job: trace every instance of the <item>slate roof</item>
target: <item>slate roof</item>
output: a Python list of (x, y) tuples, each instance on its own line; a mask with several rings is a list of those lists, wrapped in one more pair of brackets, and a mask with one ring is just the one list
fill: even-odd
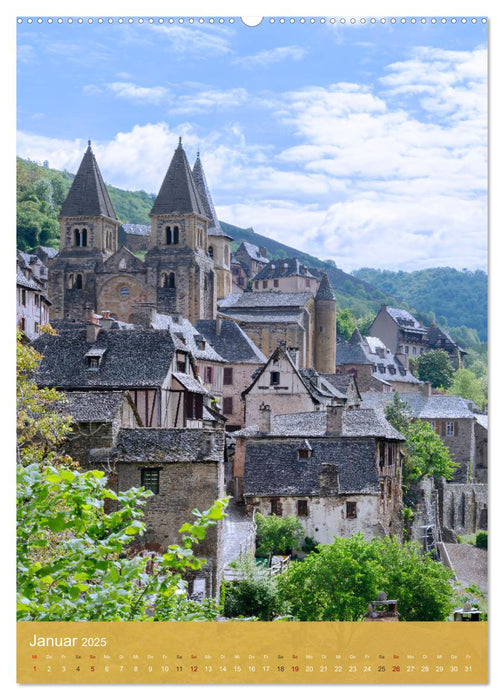
[(315, 297), (315, 301), (321, 301), (326, 300), (331, 301), (335, 301), (335, 296), (330, 284), (328, 276), (326, 273), (324, 273), (318, 289), (317, 293)]
[(302, 368), (298, 370), (306, 385), (308, 386), (312, 394), (319, 399), (322, 398), (334, 397), (342, 400), (346, 398), (346, 395), (338, 389), (325, 377), (319, 374), (316, 370), (309, 368)]
[(208, 394), (207, 390), (203, 386), (196, 378), (184, 373), (178, 372), (173, 373), (173, 377), (179, 381), (187, 390), (193, 393), (204, 394), (204, 395)]
[(243, 241), (240, 247), (244, 246), (243, 247), (247, 253), (253, 261), (264, 263), (268, 263), (269, 259), (263, 256), (260, 251), (259, 246), (245, 241)]
[(267, 313), (260, 309), (251, 310), (249, 313), (238, 310), (230, 309), (227, 313), (221, 312), (221, 315), (229, 319), (233, 319), (238, 322), (249, 323), (258, 323), (263, 325), (267, 323), (297, 323), (302, 327), (303, 312), (297, 308), (293, 309), (283, 309), (271, 310)]
[[(384, 417), (382, 412), (369, 407), (343, 411), (343, 431), (340, 437), (364, 438), (368, 437), (402, 441), (405, 439)], [(270, 435), (278, 437), (320, 437), (326, 435), (327, 417), (325, 410), (309, 412), (286, 414), (273, 416)], [(232, 436), (241, 437), (239, 436), (251, 437), (259, 435), (258, 426), (253, 425), (238, 431), (234, 432)]]
[(337, 389), (345, 396), (347, 395), (349, 387), (354, 384), (359, 398), (360, 397), (360, 393), (356, 382), (353, 375), (349, 374), (322, 374), (321, 376), (329, 382), (333, 386)]
[(149, 237), (151, 232), (151, 225), (139, 224), (125, 223), (121, 224), (120, 228), (122, 228), (126, 234), (131, 234), (141, 236)]
[(202, 320), (196, 321), (195, 326), (198, 331), (203, 335), (216, 352), (228, 362), (233, 363), (264, 363), (268, 360), (263, 353), (243, 331), (238, 324), (231, 320), (222, 319), (220, 322), (220, 329), (218, 333), (217, 330), (219, 324), (217, 320)]
[(60, 213), (60, 217), (77, 217), (102, 216), (117, 220), (116, 214), (91, 147), (91, 141), (89, 144)]
[[(378, 471), (376, 465), (376, 448), (373, 440), (353, 440), (322, 438), (310, 439), (311, 454), (306, 461), (298, 461), (298, 454), (301, 444), (299, 440), (272, 439), (268, 438), (247, 441), (243, 486), (244, 496), (305, 496), (351, 494), (380, 494), (380, 488)], [(321, 476), (325, 468), (330, 483), (321, 484)]]
[(16, 284), (18, 287), (22, 287), (36, 291), (40, 293), (42, 289), (40, 285), (36, 283), (33, 279), (28, 279), (23, 272), (19, 264), (17, 264), (16, 269)]
[(404, 309), (400, 309), (388, 306), (386, 306), (386, 311), (397, 324), (406, 330), (412, 329), (419, 332), (427, 332), (425, 328), (420, 324), (414, 316)]
[(62, 392), (66, 400), (62, 405), (62, 412), (71, 415), (76, 422), (111, 422), (116, 418), (120, 411), (126, 396), (125, 391), (77, 391), (73, 392)]
[(48, 258), (52, 258), (56, 256), (58, 254), (58, 250), (54, 248), (50, 247), (42, 246), (38, 246), (37, 249), (39, 249), (46, 254)]
[(272, 292), (245, 292), (241, 294), (231, 294), (218, 303), (219, 309), (242, 309), (259, 309), (290, 308), (294, 307), (303, 308), (311, 296), (310, 292), (296, 292), (292, 293), (278, 292), (270, 291)]
[(388, 382), (404, 382), (410, 384), (421, 384), (422, 382), (412, 374), (410, 370), (405, 369), (402, 364), (383, 343), (379, 338), (368, 336), (364, 339), (357, 330), (347, 342), (338, 337), (336, 357), (337, 366), (358, 365), (373, 365), (372, 375), (376, 380)]
[[(101, 330), (95, 343), (87, 343), (86, 338), (86, 327), (80, 324), (68, 325), (62, 327), (57, 336), (43, 334), (32, 343), (35, 349), (42, 354), (43, 358), (36, 373), (36, 381), (39, 385), (66, 388), (90, 388), (160, 387), (170, 372), (175, 347), (170, 331), (156, 330)], [(91, 348), (105, 348), (99, 369), (88, 369), (85, 356)]]
[(254, 280), (269, 279), (296, 276), (301, 276), (314, 279), (314, 275), (308, 270), (307, 266), (298, 259), (294, 257), (278, 259), (270, 262), (255, 275)]
[(193, 177), (206, 215), (209, 220), (208, 229), (208, 234), (214, 236), (219, 236), (227, 238), (229, 240), (235, 240), (223, 231), (219, 222), (214, 206), (201, 161), (200, 157), (198, 152), (192, 172)]
[(479, 425), (488, 430), (488, 415), (486, 414), (475, 414), (476, 421), (477, 421)]
[(199, 429), (127, 428), (121, 428), (118, 433), (117, 439), (114, 447), (109, 455), (123, 462), (158, 463), (211, 462), (221, 461), (223, 457), (225, 436), (223, 431)]
[(175, 152), (151, 211), (152, 215), (176, 213), (185, 214), (195, 213), (206, 218), (205, 210), (202, 203), (180, 138), (179, 144)]
[[(175, 334), (182, 334), (186, 344), (179, 345), (179, 349), (189, 349), (196, 359), (218, 362), (224, 362), (224, 359), (209, 342), (206, 342), (204, 349), (198, 345), (198, 339), (201, 338), (201, 333), (196, 327), (192, 325), (188, 319), (180, 317), (176, 320), (170, 315), (156, 313), (152, 324), (154, 329), (169, 329)], [(174, 343), (177, 344), (176, 338)]]
[[(465, 399), (455, 396), (434, 395), (427, 397), (419, 393), (413, 393), (408, 392), (399, 394), (400, 399), (408, 405), (412, 417), (426, 420), (443, 419), (476, 418), (475, 414), (470, 410)], [(368, 392), (363, 394), (363, 401), (362, 406), (369, 407), (373, 407), (378, 410), (384, 411), (387, 404), (392, 402), (392, 398), (390, 394), (376, 394)]]

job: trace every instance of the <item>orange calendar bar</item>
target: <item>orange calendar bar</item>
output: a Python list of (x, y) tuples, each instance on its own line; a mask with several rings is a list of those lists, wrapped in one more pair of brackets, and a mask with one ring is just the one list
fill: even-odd
[(101, 622), (64, 623), (19, 622), (17, 626), (17, 682), (25, 684), (68, 683), (214, 683), (419, 683), (482, 684), (487, 682), (487, 622), (402, 623), (244, 622)]

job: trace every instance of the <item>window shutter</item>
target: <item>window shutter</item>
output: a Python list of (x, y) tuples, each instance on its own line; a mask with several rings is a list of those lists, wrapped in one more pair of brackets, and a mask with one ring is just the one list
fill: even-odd
[(441, 434), (443, 437), (446, 436), (446, 423), (447, 422), (443, 421), (441, 423), (442, 428), (442, 432)]
[(454, 436), (457, 437), (458, 435), (458, 421), (454, 421)]

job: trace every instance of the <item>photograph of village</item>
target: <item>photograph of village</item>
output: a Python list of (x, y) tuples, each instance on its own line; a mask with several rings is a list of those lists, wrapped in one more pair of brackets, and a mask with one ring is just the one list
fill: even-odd
[(488, 439), (487, 344), (487, 84), (486, 27), (483, 22), (343, 22), (329, 18), (265, 19), (255, 28), (236, 20), (114, 18), (112, 22), (76, 18), (62, 22), (18, 22), (17, 295), (17, 547), (18, 621), (229, 621), (487, 621)]

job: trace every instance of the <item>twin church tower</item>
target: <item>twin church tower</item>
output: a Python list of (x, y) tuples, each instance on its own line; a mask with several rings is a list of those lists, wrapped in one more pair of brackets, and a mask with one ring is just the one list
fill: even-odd
[(150, 240), (144, 263), (123, 246), (118, 247), (119, 222), (93, 152), (90, 142), (60, 213), (60, 252), (49, 261), (49, 294), (53, 304), (51, 318), (88, 319), (93, 311), (100, 313), (105, 310), (122, 321), (130, 322), (137, 304), (150, 304), (160, 313), (183, 315), (193, 323), (200, 319), (216, 318), (217, 299), (230, 294), (232, 286), (229, 243), (233, 239), (223, 232), (217, 218), (199, 155), (192, 170), (180, 140), (150, 213), (151, 225)]

